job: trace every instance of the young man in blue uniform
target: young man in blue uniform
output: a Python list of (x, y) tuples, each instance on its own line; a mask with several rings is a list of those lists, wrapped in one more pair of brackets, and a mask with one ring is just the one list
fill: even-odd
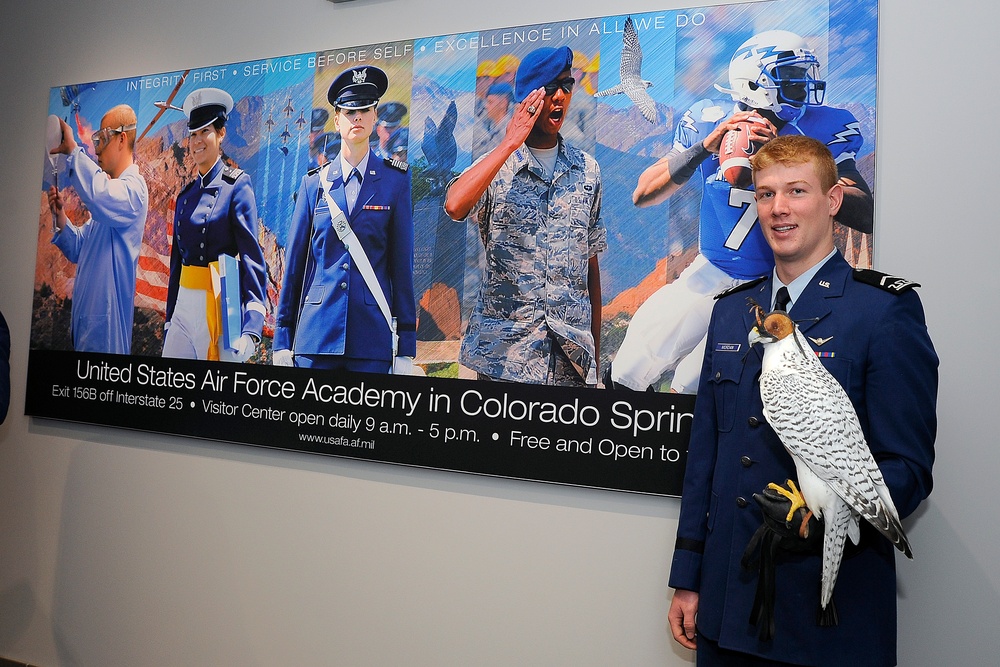
[(783, 552), (775, 558), (774, 638), (763, 640), (751, 620), (758, 580), (757, 570), (741, 567), (741, 558), (763, 517), (752, 497), (770, 484), (796, 478), (794, 464), (764, 417), (759, 384), (763, 352), (756, 348), (748, 351), (748, 333), (756, 323), (747, 305), (748, 295), (770, 312), (780, 287), (787, 288), (791, 303), (784, 307), (852, 401), (871, 450), (901, 517), (911, 514), (931, 491), (936, 427), (937, 358), (927, 332), (922, 307), (913, 283), (869, 270), (853, 270), (834, 247), (833, 226), (844, 199), (834, 159), (822, 142), (804, 136), (782, 136), (766, 144), (752, 160), (761, 230), (776, 262), (772, 273), (729, 290), (718, 298), (712, 314), (691, 434), (670, 584), (675, 590), (669, 614), (672, 636), (684, 646), (698, 651), (698, 665), (772, 665), (887, 666), (896, 664), (896, 585), (893, 546), (868, 526), (862, 528), (860, 545), (842, 563), (833, 596), (840, 624), (822, 627), (817, 622), (822, 567), (820, 549), (803, 553)]
[(867, 233), (872, 231), (873, 202), (869, 188), (857, 170), (855, 158), (863, 143), (858, 121), (849, 111), (822, 105), (826, 82), (819, 79), (819, 63), (801, 36), (776, 29), (755, 35), (742, 44), (731, 60), (729, 75), (731, 88), (727, 91), (736, 103), (706, 99), (692, 105), (677, 124), (672, 151), (641, 174), (633, 199), (638, 207), (652, 206), (666, 200), (696, 174), (702, 184), (699, 254), (675, 281), (659, 289), (642, 304), (632, 319), (610, 369), (610, 379), (616, 387), (644, 391), (666, 372), (674, 370), (693, 351), (689, 373), (676, 373), (670, 389), (687, 393), (694, 391), (701, 354), (695, 349), (704, 337), (715, 293), (766, 273), (773, 267), (773, 257), (760, 231), (752, 189), (735, 188), (722, 177), (718, 155), (724, 135), (749, 116), (760, 116), (768, 122), (758, 125), (754, 140), (763, 143), (779, 135), (799, 134), (822, 140), (834, 155), (846, 197), (837, 222)]
[(77, 268), (74, 282), (71, 318), (74, 349), (78, 351), (130, 354), (131, 347), (137, 265), (148, 208), (148, 192), (146, 183), (134, 161), (134, 145), (136, 133), (136, 114), (128, 105), (119, 105), (108, 111), (101, 120), (101, 129), (92, 136), (97, 161), (92, 160), (76, 142), (69, 124), (60, 119), (62, 142), (50, 152), (67, 155), (66, 167), (71, 185), (89, 211), (91, 217), (79, 227), (71, 224), (63, 209), (62, 197), (54, 185), (48, 193), (49, 205), (55, 215), (57, 230), (51, 240)]
[[(205, 88), (190, 92), (183, 104), (189, 130), (188, 148), (197, 166), (198, 175), (179, 193), (175, 211), (166, 312), (166, 328), (162, 356), (242, 362), (251, 357), (260, 339), (264, 321), (265, 260), (258, 241), (259, 227), (255, 198), (249, 174), (224, 163), (222, 159), (226, 120), (233, 107), (232, 97), (221, 89)], [(241, 333), (234, 348), (228, 348), (223, 340), (222, 314), (213, 286), (212, 267), (223, 254), (239, 259), (240, 311)]]
[(349, 69), (336, 78), (327, 93), (341, 137), (341, 152), (325, 165), (306, 173), (298, 193), (285, 252), (285, 267), (276, 320), (273, 363), (277, 365), (348, 370), (376, 373), (414, 373), (413, 358), (416, 352), (416, 314), (413, 287), (413, 230), (410, 182), (406, 163), (392, 158), (379, 159), (371, 154), (369, 140), (378, 116), (376, 106), (389, 85), (382, 69), (365, 65)]

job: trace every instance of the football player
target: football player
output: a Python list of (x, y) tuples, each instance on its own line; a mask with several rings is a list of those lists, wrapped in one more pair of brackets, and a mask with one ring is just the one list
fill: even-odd
[(702, 355), (692, 355), (692, 361), (677, 373), (678, 365), (704, 341), (715, 294), (740, 283), (772, 272), (773, 256), (760, 231), (752, 186), (744, 189), (733, 186), (722, 177), (718, 155), (724, 135), (750, 116), (760, 116), (768, 122), (753, 124), (751, 139), (762, 144), (781, 134), (803, 134), (823, 141), (834, 155), (845, 196), (837, 221), (864, 233), (872, 232), (874, 204), (870, 189), (856, 168), (856, 156), (863, 143), (859, 122), (850, 111), (823, 105), (827, 83), (820, 78), (820, 63), (802, 37), (781, 29), (757, 33), (738, 48), (729, 65), (730, 88), (715, 87), (733, 100), (702, 99), (691, 106), (676, 125), (672, 150), (642, 173), (632, 199), (637, 207), (651, 206), (667, 200), (690, 179), (701, 183), (702, 191), (699, 227), (699, 254), (675, 281), (657, 290), (637, 310), (605, 378), (606, 387), (647, 390), (670, 370), (674, 372), (670, 390), (693, 393), (697, 388)]

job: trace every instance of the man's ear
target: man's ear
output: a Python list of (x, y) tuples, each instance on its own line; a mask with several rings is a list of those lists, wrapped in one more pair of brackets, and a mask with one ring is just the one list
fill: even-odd
[(837, 214), (843, 202), (844, 193), (843, 186), (839, 183), (835, 183), (828, 193), (830, 204), (830, 213), (831, 217), (835, 217)]

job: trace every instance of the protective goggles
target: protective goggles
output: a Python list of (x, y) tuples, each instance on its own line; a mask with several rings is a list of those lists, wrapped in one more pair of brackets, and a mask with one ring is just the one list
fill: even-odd
[(95, 152), (100, 152), (111, 140), (113, 136), (126, 132), (136, 130), (137, 126), (135, 123), (127, 126), (123, 125), (116, 128), (103, 128), (91, 135), (91, 139)]

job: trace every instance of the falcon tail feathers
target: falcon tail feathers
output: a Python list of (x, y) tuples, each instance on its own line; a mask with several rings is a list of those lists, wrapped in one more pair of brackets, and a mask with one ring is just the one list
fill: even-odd
[(822, 559), (821, 602), (821, 608), (826, 609), (832, 597), (834, 587), (838, 577), (846, 540), (848, 535), (848, 525), (852, 518), (850, 509), (847, 504), (838, 501), (831, 516), (824, 517), (825, 529)]
[(863, 518), (867, 521), (908, 558), (913, 559), (912, 551), (906, 535), (893, 502), (886, 487), (882, 484), (875, 487), (877, 497), (870, 500), (858, 497), (846, 500), (853, 505)]

